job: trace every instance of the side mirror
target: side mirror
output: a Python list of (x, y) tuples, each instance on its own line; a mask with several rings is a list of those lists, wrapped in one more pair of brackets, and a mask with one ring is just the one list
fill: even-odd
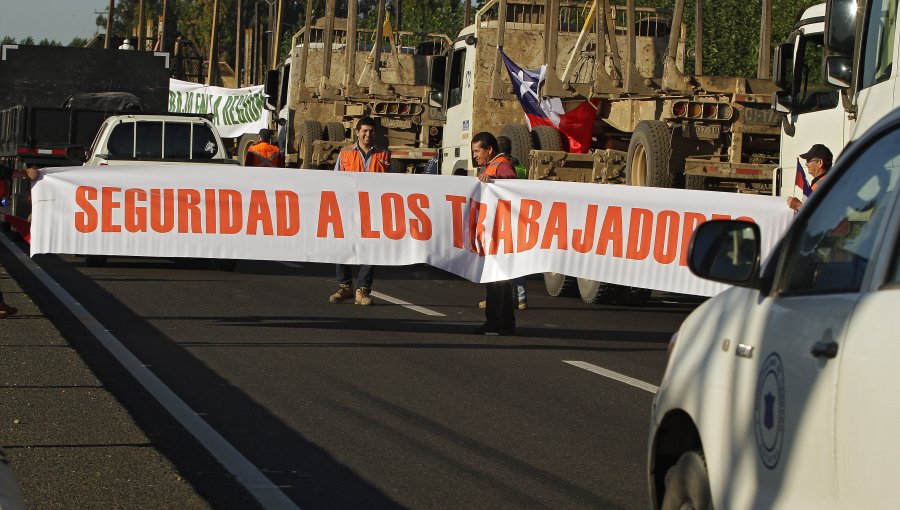
[(65, 153), (66, 159), (73, 161), (77, 161), (83, 163), (89, 159), (89, 155), (87, 150), (82, 146), (76, 145), (66, 147)]
[(279, 96), (278, 92), (280, 83), (279, 76), (279, 72), (277, 69), (266, 71), (265, 78), (264, 92), (266, 95), (266, 110), (275, 111), (278, 106), (277, 104)]
[(778, 88), (784, 90), (789, 89), (791, 84), (789, 73), (793, 66), (794, 43), (782, 43), (775, 47), (775, 54), (773, 74), (773, 81)]
[(465, 43), (469, 46), (475, 46), (477, 42), (477, 38), (473, 34), (469, 34), (465, 39)]
[(444, 104), (444, 96), (443, 91), (431, 91), (429, 95), (430, 106), (443, 108)]
[(852, 61), (849, 57), (841, 56), (828, 56), (825, 60), (825, 67), (826, 81), (830, 84), (843, 89), (850, 88), (852, 77)]
[(750, 222), (734, 220), (712, 220), (700, 224), (692, 236), (688, 258), (688, 264), (691, 271), (699, 277), (728, 284), (747, 287), (755, 287), (759, 281), (760, 251), (760, 231), (757, 225)]
[(853, 55), (856, 35), (858, 4), (866, 4), (857, 0), (829, 0), (826, 5), (826, 10), (824, 36), (824, 42), (827, 53), (848, 56)]
[(779, 90), (774, 92), (773, 93), (772, 99), (773, 109), (777, 112), (786, 114), (791, 112), (792, 104), (792, 97), (789, 91)]

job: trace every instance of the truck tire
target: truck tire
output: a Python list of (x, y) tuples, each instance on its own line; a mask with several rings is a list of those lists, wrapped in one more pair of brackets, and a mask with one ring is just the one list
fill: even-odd
[(676, 510), (684, 508), (690, 508), (698, 510), (707, 510), (712, 509), (712, 501), (708, 475), (704, 457), (699, 451), (690, 451), (681, 455), (678, 461), (666, 474), (665, 492), (663, 497), (662, 510)]
[(341, 122), (326, 122), (324, 129), (324, 134), (328, 141), (336, 141), (340, 142), (346, 140), (346, 134), (344, 126)]
[(705, 190), (706, 179), (704, 176), (694, 175), (685, 175), (685, 189), (694, 190)]
[(574, 278), (559, 273), (543, 272), (545, 287), (549, 296), (557, 297), (569, 295), (574, 287)]
[(302, 123), (301, 128), (299, 133), (300, 137), (298, 145), (298, 167), (302, 169), (305, 168), (313, 168), (311, 164), (313, 153), (313, 143), (322, 139), (323, 130), (321, 124), (317, 121), (311, 120), (307, 120)]
[[(564, 151), (565, 149), (560, 132), (555, 128), (551, 126), (537, 126), (531, 131), (533, 146), (536, 149), (548, 151)], [(520, 162), (526, 161), (519, 159)]]
[(644, 304), (649, 300), (652, 290), (643, 288), (615, 285), (613, 291), (612, 301), (618, 305), (629, 306), (639, 306)]
[(408, 173), (407, 167), (408, 163), (407, 160), (395, 159), (392, 158), (390, 161), (390, 166), (389, 173)]
[(249, 147), (257, 141), (258, 136), (250, 133), (246, 133), (240, 136), (238, 143), (235, 158), (242, 166), (246, 164), (246, 158)]
[(671, 188), (675, 187), (675, 179), (673, 174), (670, 170), (670, 162), (672, 155), (671, 139), (672, 135), (670, 129), (663, 121), (645, 120), (638, 123), (632, 135), (629, 145), (626, 167), (626, 185)]
[(527, 126), (520, 124), (508, 124), (501, 129), (501, 136), (505, 136), (509, 138), (511, 142), (511, 156), (522, 162), (527, 162), (528, 154), (533, 148), (532, 138)]
[(615, 294), (614, 289), (615, 286), (603, 282), (585, 279), (581, 278), (577, 278), (577, 285), (579, 294), (583, 301), (588, 304), (612, 302)]

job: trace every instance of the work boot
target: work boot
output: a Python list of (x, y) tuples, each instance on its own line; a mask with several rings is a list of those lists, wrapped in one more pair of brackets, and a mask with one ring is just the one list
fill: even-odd
[(339, 303), (345, 300), (353, 298), (353, 288), (351, 284), (346, 284), (342, 283), (337, 291), (328, 298), (331, 303)]
[(486, 307), (486, 300), (481, 300), (480, 302), (479, 300), (478, 307), (480, 309), (485, 309)]
[(0, 301), (0, 319), (6, 318), (8, 316), (16, 314), (18, 309), (9, 305), (4, 302)]
[(523, 310), (527, 309), (527, 303), (526, 299), (518, 299), (518, 305), (517, 305), (519, 310)]
[(355, 304), (358, 305), (367, 306), (372, 304), (372, 299), (369, 295), (370, 293), (370, 289), (366, 287), (361, 287), (356, 290), (355, 299)]

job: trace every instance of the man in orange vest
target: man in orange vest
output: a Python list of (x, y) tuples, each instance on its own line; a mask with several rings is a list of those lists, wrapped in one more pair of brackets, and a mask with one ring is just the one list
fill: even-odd
[[(806, 165), (812, 178), (810, 185), (811, 190), (815, 191), (819, 183), (823, 179), (833, 163), (833, 157), (832, 153), (825, 145), (819, 144), (814, 144), (807, 152), (798, 156), (806, 161)], [(794, 210), (798, 210), (803, 203), (798, 198), (790, 197), (787, 200), (788, 207)]]
[[(359, 172), (376, 172), (383, 173), (388, 171), (390, 167), (390, 150), (375, 147), (374, 142), (376, 123), (372, 117), (364, 116), (356, 123), (356, 143), (345, 147), (341, 150), (334, 171)], [(355, 297), (355, 304), (367, 306), (373, 302), (370, 294), (375, 272), (374, 266), (368, 265), (360, 265), (357, 281), (358, 287), (354, 295), (352, 280), (352, 266), (344, 264), (336, 264), (336, 277), (339, 283), (339, 289), (329, 297), (329, 302), (336, 303)]]
[[(486, 283), (485, 316), (486, 322), (472, 333), (480, 335), (497, 335), (510, 336), (515, 335), (514, 297), (510, 280)], [(477, 178), (484, 183), (490, 183), (495, 179), (517, 179), (517, 174), (515, 168), (507, 156), (500, 152), (498, 141), (490, 132), (480, 132), (473, 136), (471, 145), (473, 157), (477, 166), (485, 168)]]
[(271, 130), (264, 128), (259, 131), (259, 141), (249, 147), (245, 162), (245, 166), (265, 167), (284, 167), (284, 158), (282, 152), (274, 145), (270, 144)]

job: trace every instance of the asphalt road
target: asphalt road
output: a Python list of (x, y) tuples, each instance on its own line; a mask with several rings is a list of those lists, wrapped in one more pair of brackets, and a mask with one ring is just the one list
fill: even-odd
[[(332, 265), (241, 260), (235, 273), (208, 270), (203, 262), (111, 257), (108, 267), (89, 268), (76, 256), (38, 256), (33, 260), (84, 308), (72, 312), (22, 265), (6, 254), (4, 265), (76, 349), (104, 385), (125, 408), (153, 444), (208, 505), (217, 508), (247, 508), (259, 504), (259, 494), (280, 495), (260, 506), (274, 507), (287, 502), (303, 508), (647, 508), (645, 456), (652, 391), (664, 373), (667, 339), (700, 299), (662, 295), (639, 307), (583, 304), (578, 298), (549, 298), (538, 276), (529, 280), (529, 309), (517, 313), (517, 337), (483, 337), (467, 334), (482, 322), (482, 287), (426, 266), (378, 268), (374, 306), (333, 305), (326, 298), (336, 289)], [(147, 389), (97, 339), (98, 335), (127, 349), (202, 426), (193, 430), (172, 411), (173, 401), (158, 402), (159, 390)], [(224, 444), (238, 454), (238, 464), (219, 464), (222, 453), (209, 453)], [(83, 325), (88, 314), (99, 322), (99, 329)], [(249, 475), (262, 473), (264, 484)]]

